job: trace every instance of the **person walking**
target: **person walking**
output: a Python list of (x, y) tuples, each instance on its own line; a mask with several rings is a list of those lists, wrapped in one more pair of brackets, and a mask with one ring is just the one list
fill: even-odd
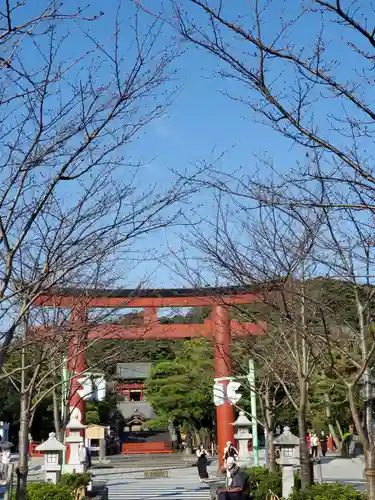
[(320, 439), (320, 444), (321, 448), (322, 456), (325, 457), (327, 452), (327, 437), (324, 432), (322, 429)]
[(11, 458), (11, 453), (9, 448), (5, 448), (2, 450), (1, 463), (1, 475), (3, 480), (5, 481), (7, 477), (7, 473)]
[(318, 454), (318, 450), (319, 440), (315, 432), (314, 431), (311, 437), (311, 455), (313, 458), (317, 458)]
[(200, 482), (203, 482), (209, 478), (208, 472), (207, 469), (207, 459), (208, 453), (203, 444), (201, 444), (196, 451), (197, 459), (197, 466), (199, 478)]
[(91, 453), (89, 449), (85, 444), (83, 441), (79, 446), (79, 450), (78, 450), (80, 462), (84, 467), (84, 472), (88, 472), (86, 471), (91, 468), (92, 465), (91, 460)]
[(234, 446), (232, 442), (228, 441), (227, 444), (226, 448), (224, 450), (223, 460), (224, 462), (224, 468), (227, 469), (227, 462), (228, 458), (232, 458), (235, 460), (237, 460), (238, 456), (238, 452), (236, 448)]

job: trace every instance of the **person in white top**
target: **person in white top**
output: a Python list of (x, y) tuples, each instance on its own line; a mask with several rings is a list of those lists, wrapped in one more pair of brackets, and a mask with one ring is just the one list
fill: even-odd
[(3, 480), (7, 479), (6, 478), (8, 467), (9, 463), (10, 465), (11, 453), (9, 448), (6, 448), (2, 450), (1, 465), (1, 475)]
[(315, 432), (314, 432), (311, 437), (311, 455), (313, 458), (317, 458), (318, 454), (318, 448), (319, 440)]
[(232, 443), (233, 442), (228, 441), (226, 446), (224, 450), (223, 458), (224, 464), (224, 468), (227, 469), (227, 461), (229, 457), (234, 458), (232, 459), (237, 460), (238, 456), (238, 452), (237, 450)]
[(200, 482), (202, 482), (208, 479), (209, 477), (207, 469), (208, 462), (207, 460), (208, 454), (208, 452), (202, 443), (196, 451), (196, 454), (198, 458), (197, 461), (197, 466)]

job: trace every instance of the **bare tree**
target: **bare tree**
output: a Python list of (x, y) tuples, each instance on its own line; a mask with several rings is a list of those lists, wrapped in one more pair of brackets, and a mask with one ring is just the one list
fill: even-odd
[[(332, 353), (339, 349), (344, 329), (350, 345), (359, 345), (359, 352), (345, 349), (343, 354), (353, 366), (353, 372), (339, 375), (345, 382), (354, 420), (365, 449), (367, 475), (371, 499), (375, 498), (375, 465), (372, 429), (369, 421), (371, 412), (371, 366), (373, 361), (372, 320), (373, 243), (374, 177), (373, 165), (374, 114), (371, 97), (372, 85), (374, 30), (370, 22), (372, 6), (355, 2), (315, 0), (294, 4), (264, 0), (243, 4), (232, 13), (226, 1), (191, 0), (182, 6), (177, 2), (171, 1), (175, 16), (171, 18), (164, 16), (182, 35), (184, 39), (213, 55), (221, 63), (218, 75), (232, 83), (230, 91), (223, 89), (226, 95), (247, 107), (250, 116), (283, 137), (294, 147), (295, 157), (292, 168), (263, 161), (259, 171), (243, 169), (234, 173), (211, 164), (198, 170), (196, 179), (231, 197), (237, 210), (248, 215), (257, 206), (271, 206), (306, 227), (310, 225), (309, 208), (321, 222), (318, 240), (306, 255), (318, 274), (348, 283), (351, 297), (356, 303), (356, 326), (345, 322), (332, 311), (332, 305), (315, 296), (315, 309), (321, 309), (321, 320), (326, 317), (342, 331), (340, 336), (330, 328), (318, 337), (325, 349), (326, 361), (332, 364)], [(235, 263), (232, 257), (227, 275), (248, 277), (248, 266), (243, 262), (244, 246), (240, 238), (234, 240), (232, 232), (231, 244), (225, 247), (240, 256)], [(357, 383), (363, 376), (366, 407), (363, 433), (361, 418), (354, 402)], [(229, 229), (220, 227), (220, 234), (228, 235)], [(284, 223), (279, 219), (279, 230)], [(196, 14), (203, 16), (196, 21)]]
[[(98, 272), (107, 274), (107, 283), (114, 263), (120, 254), (125, 265), (135, 265), (135, 257), (127, 258), (133, 240), (177, 221), (179, 213), (172, 205), (186, 196), (185, 184), (178, 182), (166, 190), (156, 184), (140, 185), (137, 173), (145, 166), (141, 161), (133, 160), (126, 149), (139, 135), (145, 126), (162, 115), (174, 96), (173, 77), (175, 73), (173, 64), (178, 52), (172, 47), (160, 45), (158, 39), (162, 26), (162, 22), (143, 19), (137, 7), (132, 10), (133, 18), (127, 24), (124, 20), (124, 2), (119, 2), (115, 17), (106, 19), (107, 26), (113, 25), (109, 38), (100, 39), (94, 28), (105, 14), (78, 7), (72, 12), (65, 12), (65, 5), (44, 0), (34, 9), (27, 8), (32, 2), (14, 2), (10, 0), (1, 8), (0, 41), (3, 56), (0, 77), (0, 180), (0, 304), (2, 345), (0, 351), (0, 367), (4, 362), (6, 352), (32, 303), (39, 293), (57, 285), (95, 286)], [(124, 32), (133, 37), (126, 53), (122, 52)], [(72, 53), (72, 39), (77, 42)]]
[[(260, 413), (259, 424), (263, 427), (268, 461), (268, 467), (271, 471), (275, 471), (277, 467), (274, 441), (276, 436), (275, 432), (277, 424), (283, 423), (282, 413), (290, 407), (290, 399), (297, 403), (298, 397), (298, 385), (295, 375), (288, 362), (280, 342), (275, 342), (273, 335), (268, 336), (265, 330), (264, 335), (257, 337), (249, 337), (241, 341), (232, 358), (234, 376), (243, 376), (248, 373), (248, 358), (252, 357), (256, 362), (256, 377), (255, 392), (260, 405)], [(251, 315), (251, 308), (246, 308), (246, 314), (241, 307), (239, 310), (234, 310), (232, 313), (246, 321), (260, 319), (264, 320), (262, 313)], [(249, 391), (253, 389), (245, 382), (241, 382)], [(282, 385), (287, 386), (288, 393), (287, 395)], [(256, 307), (261, 307), (266, 305), (258, 303)], [(241, 409), (242, 402), (240, 401), (237, 408)], [(283, 380), (283, 385), (278, 381)], [(241, 352), (241, 357), (237, 355)], [(271, 321), (271, 330), (273, 326)]]
[[(305, 281), (313, 274), (315, 267), (310, 255), (321, 223), (315, 218), (305, 225), (291, 217), (281, 214), (273, 207), (265, 207), (257, 211), (248, 210), (245, 205), (233, 208), (221, 194), (218, 187), (217, 207), (211, 222), (206, 216), (202, 225), (192, 225), (190, 235), (184, 237), (188, 244), (198, 249), (200, 254), (200, 269), (208, 269), (221, 282), (254, 288), (259, 302), (255, 304), (255, 311), (250, 307), (236, 307), (236, 313), (244, 322), (267, 319), (266, 338), (247, 343), (248, 356), (258, 361), (265, 373), (264, 381), (263, 408), (267, 417), (265, 424), (272, 440), (270, 405), (271, 380), (279, 384), (295, 411), (298, 421), (300, 444), (301, 478), (304, 486), (311, 481), (309, 469), (309, 454), (306, 441), (309, 388), (319, 360), (319, 352), (310, 341), (311, 329), (307, 320), (316, 313), (317, 308), (306, 302)], [(180, 274), (194, 276), (184, 260), (180, 261)], [(274, 452), (270, 446), (270, 456)]]
[[(113, 27), (107, 38), (94, 29), (104, 15), (85, 6), (66, 13), (64, 5), (44, 0), (30, 10), (31, 1), (19, 3), (11, 0), (0, 9), (0, 41), (3, 57), (0, 64), (0, 150), (0, 296), (1, 332), (0, 367), (4, 367), (7, 352), (15, 348), (21, 336), (22, 366), (3, 372), (1, 376), (11, 377), (21, 392), (20, 465), (20, 485), (17, 498), (24, 498), (27, 475), (27, 437), (30, 419), (39, 401), (52, 390), (47, 374), (60, 366), (46, 367), (47, 360), (58, 358), (66, 347), (66, 338), (60, 342), (44, 343), (42, 349), (24, 335), (31, 308), (36, 297), (55, 286), (93, 287), (123, 281), (113, 266), (121, 260), (124, 270), (143, 258), (141, 249), (134, 257), (131, 243), (151, 232), (177, 222), (180, 210), (172, 205), (184, 199), (191, 187), (180, 181), (166, 189), (156, 184), (140, 183), (138, 175), (145, 166), (144, 162), (132, 159), (128, 148), (149, 123), (162, 115), (173, 99), (176, 49), (159, 43), (163, 22), (143, 18), (138, 8), (132, 6), (132, 19), (125, 22), (124, 8), (133, 4), (119, 1), (116, 14), (105, 22)], [(30, 364), (30, 352), (38, 347), (38, 357)], [(127, 50), (122, 50), (125, 34), (127, 38)]]
[[(306, 416), (313, 382), (318, 372), (326, 373), (344, 388), (353, 421), (365, 450), (366, 470), (370, 492), (373, 486), (371, 473), (374, 449), (372, 418), (373, 404), (372, 375), (374, 360), (373, 316), (374, 290), (372, 283), (374, 260), (372, 244), (372, 225), (364, 218), (358, 218), (356, 212), (349, 207), (336, 211), (323, 207), (310, 207), (308, 214), (302, 207), (281, 207), (270, 203), (255, 210), (252, 195), (246, 200), (241, 194), (226, 205), (224, 188), (219, 183), (218, 208), (211, 224), (204, 218), (204, 230), (195, 225), (188, 240), (200, 250), (205, 268), (210, 267), (215, 275), (223, 280), (249, 286), (256, 286), (261, 303), (268, 306), (264, 313), (268, 319), (267, 337), (281, 354), (275, 358), (265, 339), (263, 347), (249, 344), (250, 355), (262, 363), (282, 386), (298, 416), (301, 444), (302, 483), (308, 485), (306, 435)], [(252, 317), (252, 308), (238, 310), (247, 322)], [(358, 401), (359, 387), (363, 385), (364, 413)], [(328, 420), (330, 416), (331, 404), (327, 391), (325, 401)], [(289, 375), (279, 369), (285, 366), (289, 367)], [(291, 391), (290, 381), (295, 380)]]
[[(374, 176), (371, 166), (373, 159), (370, 152), (373, 139), (374, 112), (369, 95), (371, 91), (372, 53), (374, 42), (374, 31), (367, 19), (372, 7), (352, 2), (313, 0), (293, 5), (293, 9), (285, 2), (258, 0), (250, 4), (244, 2), (233, 15), (226, 8), (230, 2), (223, 1), (191, 0), (182, 7), (177, 2), (171, 1), (176, 16), (169, 21), (187, 40), (216, 57), (223, 63), (218, 73), (222, 78), (240, 84), (224, 94), (246, 105), (255, 120), (268, 126), (295, 144), (296, 157), (318, 154), (322, 161), (318, 163), (303, 165), (303, 160), (290, 172), (280, 173), (277, 182), (279, 189), (289, 180), (301, 187), (311, 186), (306, 198), (301, 192), (283, 197), (281, 188), (275, 201), (281, 204), (297, 203), (303, 206), (317, 205), (326, 206), (327, 200), (315, 193), (316, 183), (324, 180), (330, 187), (330, 204), (335, 207), (350, 206), (360, 210), (373, 209)], [(355, 186), (347, 200), (343, 198), (342, 186)], [(194, 20), (196, 14), (201, 14), (208, 22), (199, 23)]]
[[(10, 353), (21, 359), (21, 368), (17, 372), (7, 370), (7, 362), (3, 368), (3, 372), (10, 380), (14, 389), (20, 393), (20, 427), (18, 476), (17, 493), (18, 497), (24, 496), (28, 471), (29, 442), (28, 437), (35, 412), (40, 404), (47, 398), (53, 398), (54, 417), (56, 434), (62, 437), (73, 410), (63, 393), (62, 371), (66, 364), (72, 365), (77, 355), (84, 354), (87, 360), (87, 354), (101, 344), (101, 356), (92, 360), (88, 360), (85, 370), (80, 374), (83, 378), (93, 371), (100, 372), (106, 376), (108, 365), (115, 363), (121, 356), (127, 348), (127, 344), (123, 342), (121, 338), (115, 339), (103, 350), (103, 342), (111, 331), (107, 330), (103, 336), (88, 340), (89, 332), (100, 324), (109, 320), (112, 316), (111, 311), (103, 314), (97, 314), (83, 325), (76, 326), (70, 323), (62, 310), (55, 310), (53, 323), (50, 315), (46, 315), (43, 309), (39, 310), (31, 309), (28, 315), (28, 325), (26, 334), (12, 342)], [(72, 396), (79, 389), (74, 382), (76, 374), (70, 373), (65, 383), (67, 395)], [(139, 339), (146, 335), (152, 324), (141, 322)], [(79, 350), (69, 349), (69, 345), (76, 345), (80, 346)], [(65, 409), (64, 416), (59, 416), (63, 405)], [(37, 319), (40, 326), (32, 326)], [(46, 321), (46, 325), (40, 325), (41, 320)], [(85, 295), (78, 299), (85, 301)], [(116, 322), (112, 317), (116, 330)]]

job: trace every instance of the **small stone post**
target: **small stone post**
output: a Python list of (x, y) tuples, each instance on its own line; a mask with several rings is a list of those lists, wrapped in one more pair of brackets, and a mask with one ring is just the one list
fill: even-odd
[(237, 460), (239, 465), (247, 466), (251, 464), (251, 458), (250, 454), (248, 450), (248, 444), (250, 439), (252, 439), (252, 435), (249, 431), (251, 426), (251, 422), (246, 416), (244, 411), (240, 411), (239, 416), (233, 424), (236, 432), (234, 436), (238, 443), (238, 447), (239, 455)]
[(283, 474), (282, 475), (282, 494), (283, 498), (287, 498), (291, 495), (294, 484), (294, 468), (299, 465), (299, 438), (292, 434), (289, 427), (285, 425), (283, 432), (279, 437), (275, 439), (274, 443), (279, 453), (279, 457), (277, 461), (282, 467)]
[(51, 432), (49, 436), (48, 440), (36, 447), (36, 450), (44, 453), (44, 459), (45, 461), (43, 467), (42, 467), (45, 473), (45, 482), (49, 482), (54, 484), (58, 483), (60, 479), (62, 458), (62, 453), (66, 451), (66, 446), (58, 441), (56, 437), (55, 433)]
[(99, 458), (100, 462), (101, 462), (105, 461), (106, 455), (106, 440), (104, 439), (99, 439)]
[(67, 428), (69, 431), (69, 435), (66, 439), (66, 441), (70, 446), (70, 452), (69, 459), (68, 463), (64, 467), (64, 472), (69, 473), (85, 473), (85, 464), (81, 462), (81, 459), (79, 450), (81, 444), (84, 444), (84, 439), (81, 435), (81, 431), (87, 427), (80, 423), (78, 419), (73, 416), (67, 426)]

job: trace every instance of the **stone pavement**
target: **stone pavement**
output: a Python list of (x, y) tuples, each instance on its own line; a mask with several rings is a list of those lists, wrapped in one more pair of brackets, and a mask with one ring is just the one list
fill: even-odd
[[(195, 461), (194, 457), (189, 461), (185, 461), (183, 456), (176, 456), (170, 457), (115, 457), (111, 457), (112, 463), (93, 469), (94, 480), (106, 483), (109, 489), (109, 500), (131, 499), (140, 500), (166, 499), (171, 500), (179, 499), (206, 500), (210, 498), (208, 485), (199, 483), (196, 469), (193, 465)], [(366, 484), (363, 473), (364, 467), (363, 458), (343, 459), (333, 454), (323, 459), (320, 465), (315, 465), (315, 479), (319, 481), (321, 472), (323, 482), (338, 482), (344, 484), (350, 484), (364, 492)], [(42, 480), (43, 476), (41, 466), (43, 462), (43, 458), (33, 458), (30, 462), (30, 468), (29, 481)], [(215, 476), (218, 464), (214, 460), (209, 467), (210, 476)], [(146, 476), (155, 475), (162, 475), (164, 471), (169, 477), (161, 477), (145, 478), (145, 470)], [(261, 465), (264, 461), (264, 454), (261, 452)]]
[[(149, 479), (144, 479), (144, 473), (135, 470), (115, 469), (93, 470), (95, 479), (105, 482), (109, 489), (109, 500), (127, 499), (142, 500), (160, 499), (167, 498), (171, 500), (184, 499), (208, 500), (210, 497), (208, 485), (199, 483), (195, 466), (183, 469), (176, 468), (168, 470), (168, 477)], [(350, 484), (364, 492), (366, 484), (363, 475), (364, 463), (362, 458), (344, 459), (332, 455), (322, 459), (322, 463), (315, 466), (315, 480), (322, 478), (323, 482), (338, 482), (342, 484)], [(217, 462), (213, 461), (209, 468), (210, 477), (214, 477), (217, 470)]]
[[(364, 457), (350, 458), (341, 458), (333, 455), (322, 458), (321, 467), (323, 482), (331, 483), (332, 482), (338, 482), (341, 484), (349, 484), (355, 487), (361, 491), (366, 491), (366, 482), (364, 476)], [(315, 479), (319, 477), (318, 464), (315, 468)]]
[[(209, 485), (200, 483), (198, 478), (197, 469), (193, 465), (196, 460), (194, 456), (189, 460), (184, 460), (184, 456), (176, 456), (170, 457), (161, 456), (147, 457), (108, 457), (111, 461), (106, 468), (105, 463), (99, 468), (94, 467), (92, 471), (94, 482), (106, 484), (109, 490), (109, 500), (145, 500), (161, 499), (176, 500), (210, 500), (210, 494)], [(43, 459), (34, 457), (30, 462), (29, 481), (36, 481), (42, 480), (43, 474), (41, 467)], [(217, 462), (213, 461), (209, 468), (210, 474), (215, 474), (217, 469)], [(154, 477), (166, 474), (168, 477)]]
[[(169, 470), (169, 477), (148, 479), (132, 478), (122, 476), (117, 478), (110, 474), (108, 475), (95, 473), (95, 479), (105, 481), (109, 491), (109, 500), (161, 500), (164, 498), (170, 500), (210, 500), (210, 492), (209, 485), (199, 482), (197, 471), (195, 467), (187, 469), (179, 469)], [(216, 464), (209, 467), (209, 470), (212, 474), (216, 469)]]

